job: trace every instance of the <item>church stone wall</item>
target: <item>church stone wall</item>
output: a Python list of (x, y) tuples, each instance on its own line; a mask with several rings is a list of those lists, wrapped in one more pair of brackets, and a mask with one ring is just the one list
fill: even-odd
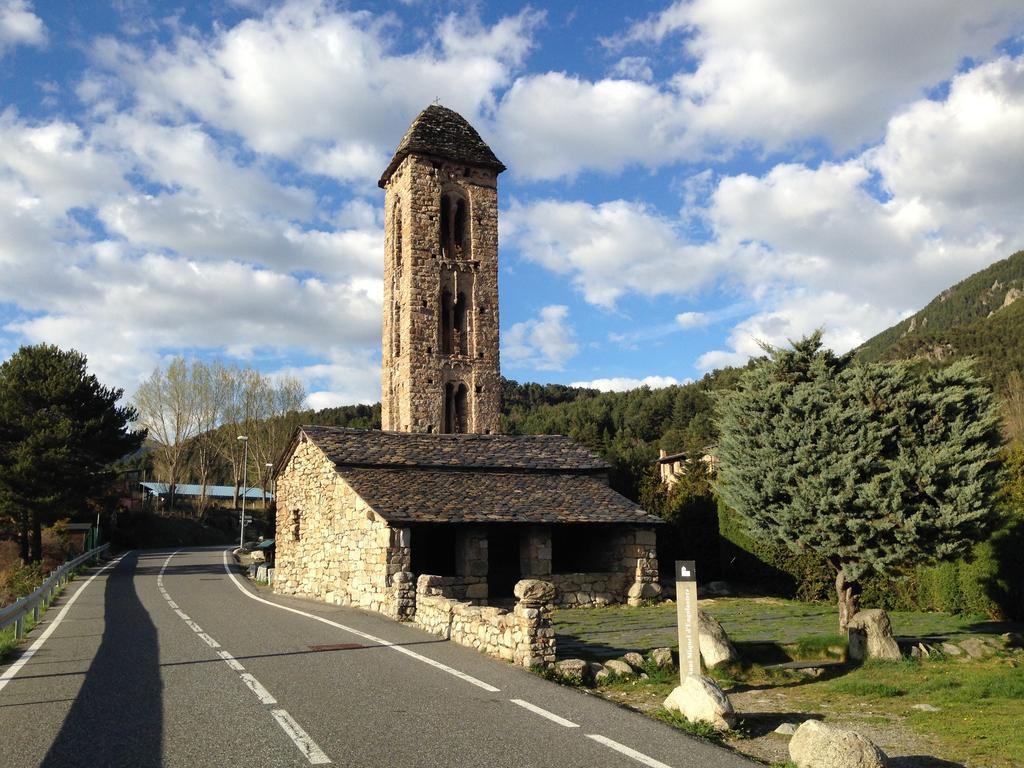
[(313, 598), (336, 604), (356, 606), (380, 612), (395, 618), (406, 618), (414, 608), (415, 590), (410, 571), (410, 533), (408, 529), (390, 527), (338, 475), (332, 462), (304, 436), (300, 435), (300, 441), (276, 479), (277, 513), (275, 592)]
[[(498, 433), (500, 388), (498, 320), (498, 203), (495, 170), (449, 163), (440, 159), (411, 154), (404, 159), (387, 182), (385, 208), (385, 252), (382, 390), (382, 425), (385, 430), (417, 432), (445, 432), (445, 384), (466, 385), (468, 401), (466, 431), (474, 433)], [(443, 354), (441, 294), (445, 287), (467, 291), (466, 328), (468, 339), (466, 353)], [(468, 204), (468, 252), (442, 255), (440, 228), (442, 195), (459, 194)]]

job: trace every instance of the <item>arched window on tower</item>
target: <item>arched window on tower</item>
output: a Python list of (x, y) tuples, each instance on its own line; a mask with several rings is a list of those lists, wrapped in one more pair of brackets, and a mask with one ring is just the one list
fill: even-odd
[(453, 316), (453, 308), (452, 295), (450, 290), (446, 288), (442, 292), (441, 299), (440, 316), (441, 332), (441, 348), (442, 354), (449, 355), (453, 353), (453, 338), (452, 329), (454, 317)]
[(455, 208), (453, 224), (453, 240), (456, 250), (456, 258), (468, 258), (468, 250), (466, 240), (466, 203), (464, 199), (458, 198), (455, 203)]
[(467, 233), (468, 209), (466, 199), (455, 193), (442, 195), (440, 202), (440, 219), (439, 234), (442, 258), (453, 259), (467, 258), (469, 251)]
[(454, 336), (452, 348), (455, 353), (462, 355), (468, 355), (468, 334), (466, 325), (467, 315), (467, 305), (465, 293), (458, 293), (453, 312), (453, 322)]
[(449, 382), (445, 386), (444, 421), (444, 432), (451, 434), (465, 434), (468, 430), (468, 390), (465, 384)]

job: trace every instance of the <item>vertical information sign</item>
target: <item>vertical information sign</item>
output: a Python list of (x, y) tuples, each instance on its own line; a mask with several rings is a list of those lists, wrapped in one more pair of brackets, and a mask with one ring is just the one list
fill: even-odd
[(701, 672), (698, 623), (697, 590), (695, 571), (695, 561), (675, 561), (677, 619), (679, 639), (679, 659), (681, 680), (690, 675), (700, 676)]

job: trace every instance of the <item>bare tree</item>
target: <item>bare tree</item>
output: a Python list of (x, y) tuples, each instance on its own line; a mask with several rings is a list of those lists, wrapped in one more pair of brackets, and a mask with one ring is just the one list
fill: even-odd
[(197, 360), (192, 367), (192, 384), (196, 397), (197, 432), (191, 457), (191, 466), (195, 477), (201, 487), (197, 507), (197, 514), (202, 516), (208, 504), (207, 488), (216, 469), (220, 455), (217, 437), (217, 430), (223, 422), (230, 388), (223, 364), (218, 361), (207, 364)]
[(1000, 403), (1004, 434), (1009, 442), (1024, 442), (1024, 375), (1019, 371), (1012, 371), (1007, 379)]
[(150, 437), (154, 444), (154, 463), (158, 478), (168, 484), (169, 508), (173, 510), (175, 501), (175, 487), (181, 481), (186, 468), (187, 456), (198, 427), (198, 420), (196, 398), (189, 366), (183, 358), (179, 357), (171, 361), (164, 371), (158, 366), (150, 376), (138, 389), (134, 398), (138, 416), (137, 422), (148, 429)]

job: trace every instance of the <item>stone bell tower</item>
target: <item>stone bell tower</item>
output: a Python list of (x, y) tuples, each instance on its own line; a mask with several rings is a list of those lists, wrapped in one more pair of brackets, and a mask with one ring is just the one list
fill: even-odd
[(386, 190), (382, 402), (383, 430), (432, 433), (496, 433), (499, 425), (500, 385), (498, 319), (498, 236), (497, 177), (505, 168), (475, 130), (460, 114), (435, 104), (418, 115), (405, 134), (378, 185)]

